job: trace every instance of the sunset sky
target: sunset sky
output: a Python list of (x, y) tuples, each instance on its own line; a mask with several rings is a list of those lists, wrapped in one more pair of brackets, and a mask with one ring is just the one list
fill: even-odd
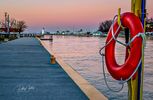
[[(108, 19), (112, 19), (115, 14), (117, 14), (117, 10), (119, 7), (123, 10), (121, 12), (130, 11), (130, 8), (131, 0), (0, 0), (0, 20), (4, 19), (4, 12), (8, 12), (9, 13), (11, 18), (14, 18), (18, 20), (25, 20), (28, 26), (27, 32), (40, 32), (43, 27), (48, 31), (55, 32), (53, 31), (62, 30), (78, 30), (81, 28), (86, 29), (92, 31), (97, 30), (98, 26), (100, 22)], [(153, 8), (152, 3), (153, 5), (153, 0), (147, 0), (147, 4), (148, 14), (149, 17), (153, 17)]]

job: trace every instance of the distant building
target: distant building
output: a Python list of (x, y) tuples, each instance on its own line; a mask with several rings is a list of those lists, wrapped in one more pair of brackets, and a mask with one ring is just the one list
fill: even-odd
[(97, 32), (93, 32), (93, 36), (101, 36), (102, 34), (102, 32), (100, 31), (95, 31)]
[(147, 19), (146, 31), (149, 32), (153, 32), (153, 18), (149, 19)]

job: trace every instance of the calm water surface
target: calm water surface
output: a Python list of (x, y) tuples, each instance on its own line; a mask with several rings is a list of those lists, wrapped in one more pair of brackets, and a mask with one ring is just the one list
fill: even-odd
[[(110, 91), (106, 86), (104, 80), (101, 63), (101, 57), (99, 54), (99, 50), (105, 43), (105, 38), (95, 37), (84, 37), (66, 36), (54, 36), (53, 38), (53, 42), (46, 41), (46, 44), (52, 48), (52, 50), (60, 56), (65, 62), (71, 66), (78, 72), (87, 80), (105, 95), (111, 100), (127, 100), (127, 84), (125, 84), (123, 89), (122, 91), (117, 93), (115, 92)], [(153, 98), (153, 67), (152, 69), (153, 63), (153, 40), (147, 40), (147, 43), (145, 51), (145, 66), (144, 85), (144, 100), (152, 100)], [(116, 47), (116, 53), (115, 51), (117, 61), (119, 64), (123, 64), (124, 60), (125, 50), (124, 46), (118, 45)], [(120, 85), (114, 80), (112, 78), (107, 71), (106, 73), (109, 85), (113, 88), (115, 89), (119, 89), (120, 87)], [(119, 40), (124, 41), (124, 38), (119, 38)]]

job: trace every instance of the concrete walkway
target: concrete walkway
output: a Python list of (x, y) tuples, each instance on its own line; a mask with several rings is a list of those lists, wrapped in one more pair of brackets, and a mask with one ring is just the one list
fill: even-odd
[(51, 65), (50, 62), (50, 56), (48, 52), (43, 48), (35, 38), (22, 38), (16, 40), (5, 43), (0, 44), (0, 100), (89, 100), (86, 96), (70, 78), (63, 70), (58, 64)]

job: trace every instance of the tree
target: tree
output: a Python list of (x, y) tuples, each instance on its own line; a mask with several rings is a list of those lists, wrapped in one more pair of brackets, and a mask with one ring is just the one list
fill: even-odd
[(3, 24), (4, 23), (0, 21), (0, 28), (2, 28)]
[(77, 32), (83, 32), (83, 29), (81, 29)]
[(17, 27), (16, 23), (17, 25), (16, 21), (17, 23), (16, 19), (12, 18), (10, 21), (10, 27), (12, 28), (16, 28)]
[(60, 31), (56, 31), (57, 34), (60, 34)]
[(26, 21), (17, 21), (16, 19), (12, 18), (11, 19), (9, 15), (6, 11), (5, 13), (5, 19), (0, 21), (0, 31), (5, 32), (19, 32), (19, 34), (24, 31), (27, 27), (27, 26), (25, 22)]
[(64, 32), (68, 33), (71, 31), (67, 30)]
[(112, 24), (112, 20), (107, 20), (105, 21), (100, 23), (98, 30), (99, 31), (104, 32), (108, 32)]
[(5, 28), (5, 21), (3, 20), (1, 20), (0, 25), (1, 23), (1, 28)]
[(27, 26), (25, 22), (26, 21), (18, 21), (17, 24), (17, 29), (19, 33), (19, 34), (24, 31), (26, 31), (24, 30), (28, 27)]

